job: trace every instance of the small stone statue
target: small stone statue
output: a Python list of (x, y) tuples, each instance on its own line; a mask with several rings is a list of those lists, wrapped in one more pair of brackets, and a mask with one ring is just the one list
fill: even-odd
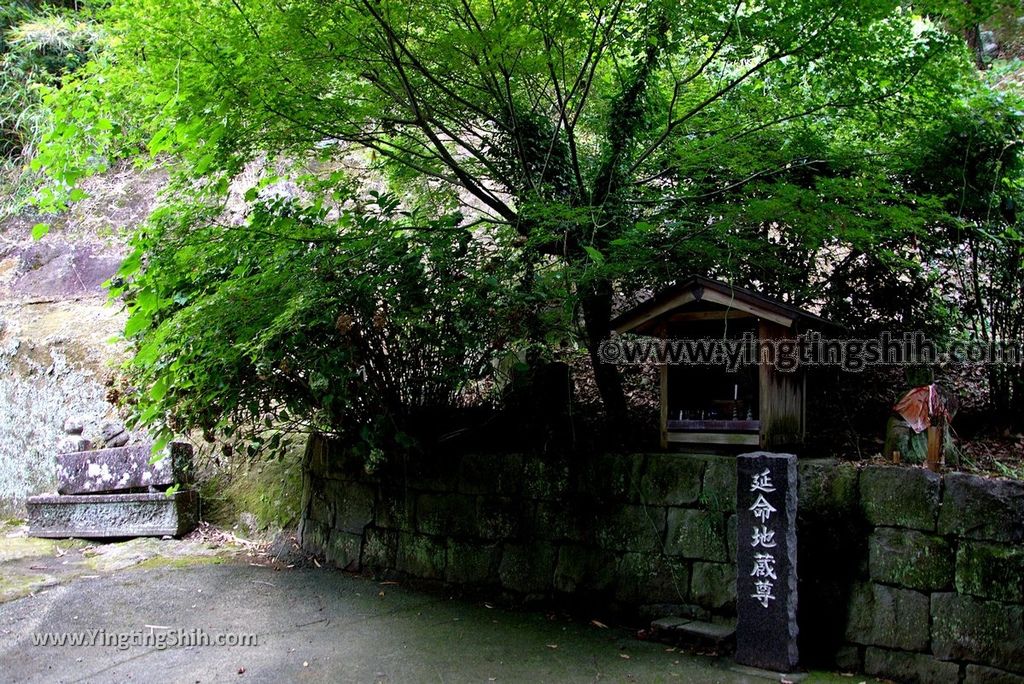
[(98, 444), (101, 448), (110, 448), (124, 446), (129, 440), (130, 434), (122, 422), (115, 420), (105, 420), (100, 423), (96, 436)]
[(90, 440), (83, 437), (82, 434), (84, 430), (84, 421), (81, 416), (73, 416), (66, 419), (63, 428), (65, 435), (58, 444), (58, 453), (71, 453), (92, 450), (92, 444)]

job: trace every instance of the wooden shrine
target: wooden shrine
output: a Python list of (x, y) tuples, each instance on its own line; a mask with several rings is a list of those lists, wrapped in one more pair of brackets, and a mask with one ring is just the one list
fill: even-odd
[(732, 370), (721, 359), (660, 365), (660, 427), (662, 447), (670, 444), (756, 447), (771, 449), (800, 444), (804, 439), (806, 416), (806, 376), (804, 369), (782, 370), (774, 364), (777, 341), (794, 341), (799, 333), (828, 326), (827, 322), (812, 313), (746, 289), (715, 280), (695, 276), (665, 290), (612, 320), (614, 332), (658, 337), (673, 344), (688, 344), (691, 357), (712, 350), (711, 342), (725, 342), (734, 354), (742, 342), (752, 349), (744, 352), (747, 362)]

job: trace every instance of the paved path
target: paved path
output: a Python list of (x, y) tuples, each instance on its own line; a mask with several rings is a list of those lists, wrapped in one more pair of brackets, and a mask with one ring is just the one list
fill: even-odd
[[(780, 678), (734, 667), (731, 660), (685, 654), (660, 644), (638, 641), (628, 632), (446, 597), (327, 569), (256, 565), (232, 539), (215, 533), (179, 541), (146, 539), (92, 546), (80, 541), (54, 542), (27, 538), (23, 528), (0, 530), (0, 682), (382, 682), (614, 682), (765, 683)], [(115, 645), (117, 641), (140, 637), (167, 641), (180, 634), (194, 639), (200, 629), (206, 639), (255, 635), (256, 646), (179, 646), (158, 649), (155, 643)], [(40, 645), (35, 641), (64, 633), (73, 639), (96, 639), (94, 645)], [(803, 682), (861, 682), (833, 675), (812, 675)]]
[[(508, 611), (380, 583), (325, 569), (273, 569), (234, 561), (216, 565), (121, 570), (113, 575), (84, 578), (0, 605), (0, 681), (11, 681), (328, 682), (547, 682), (590, 681), (765, 682), (760, 676), (730, 670), (731, 662), (667, 652), (663, 645), (637, 641), (625, 632), (548, 618), (538, 613)], [(150, 631), (147, 625), (179, 629), (201, 628), (210, 635), (256, 633), (258, 646), (173, 648), (33, 645), (32, 633), (105, 631), (106, 635)]]

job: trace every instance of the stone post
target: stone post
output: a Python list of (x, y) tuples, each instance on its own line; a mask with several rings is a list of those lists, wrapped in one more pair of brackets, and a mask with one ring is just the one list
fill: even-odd
[(757, 452), (737, 456), (737, 598), (736, 661), (742, 664), (780, 672), (791, 672), (798, 663), (797, 628), (797, 545), (796, 541), (797, 505), (797, 465), (795, 455)]

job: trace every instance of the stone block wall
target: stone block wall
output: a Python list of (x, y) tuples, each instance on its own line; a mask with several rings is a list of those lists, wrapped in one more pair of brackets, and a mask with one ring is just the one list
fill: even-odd
[(735, 469), (732, 461), (715, 457), (680, 457), (666, 454), (596, 456), (585, 464), (548, 456), (509, 454), (467, 454), (431, 464), (396, 464), (369, 476), (357, 462), (317, 441), (307, 451), (305, 500), (301, 534), (304, 546), (340, 568), (413, 577), (519, 599), (600, 606), (607, 612), (624, 611), (649, 617), (684, 615), (711, 619), (732, 617), (735, 604)]
[(988, 479), (958, 472), (941, 476), (922, 469), (868, 466), (859, 473), (859, 503), (867, 524), (867, 555), (854, 576), (840, 660), (846, 667), (898, 680), (919, 682), (1024, 683), (1024, 482)]
[[(736, 482), (734, 457), (684, 454), (600, 454), (572, 459), (548, 455), (498, 454), (449, 455), (440, 460), (395, 462), (367, 474), (361, 461), (317, 438), (307, 447), (301, 537), (305, 548), (348, 570), (414, 578), (494, 596), (585, 606), (591, 615), (612, 612), (643, 619), (676, 615), (727, 622), (735, 616)], [(830, 460), (800, 462), (798, 534), (799, 616), (803, 663), (861, 671), (903, 682), (1024, 682), (1024, 483), (953, 474), (943, 477), (918, 468), (859, 467)]]

